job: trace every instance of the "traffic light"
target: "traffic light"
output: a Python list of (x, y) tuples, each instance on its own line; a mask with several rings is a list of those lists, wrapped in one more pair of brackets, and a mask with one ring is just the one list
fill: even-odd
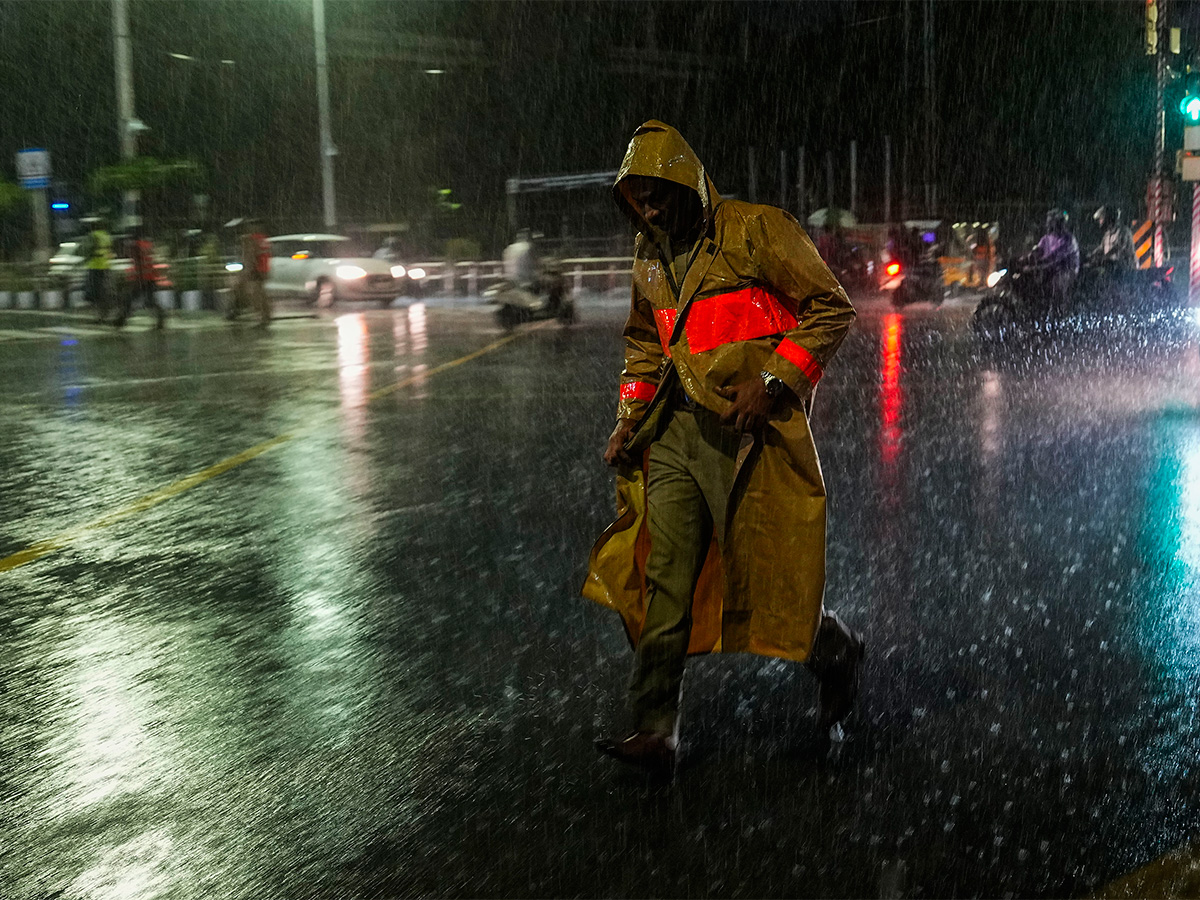
[(1200, 125), (1200, 72), (1189, 71), (1186, 76), (1185, 93), (1179, 104), (1179, 109), (1187, 125)]

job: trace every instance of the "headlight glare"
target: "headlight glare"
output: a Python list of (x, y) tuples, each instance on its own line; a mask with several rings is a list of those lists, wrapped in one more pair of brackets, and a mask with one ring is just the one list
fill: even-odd
[(408, 274), (413, 279), (421, 279), (425, 277), (426, 273), (424, 269), (419, 267), (409, 269)]
[(364, 269), (358, 266), (350, 265), (342, 265), (337, 267), (336, 273), (339, 278), (346, 280), (351, 280), (364, 277), (366, 273)]
[(393, 265), (390, 270), (393, 278), (403, 278), (406, 274), (406, 268), (402, 265)]

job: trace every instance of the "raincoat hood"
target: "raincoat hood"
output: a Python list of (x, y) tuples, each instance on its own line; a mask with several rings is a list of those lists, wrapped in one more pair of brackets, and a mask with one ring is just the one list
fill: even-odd
[(659, 178), (679, 184), (696, 192), (703, 208), (706, 227), (711, 223), (713, 209), (721, 199), (695, 152), (676, 129), (657, 120), (649, 120), (637, 128), (629, 144), (613, 187), (614, 199), (639, 230), (647, 229), (646, 221), (636, 212), (629, 198), (626, 180), (629, 176), (642, 176)]

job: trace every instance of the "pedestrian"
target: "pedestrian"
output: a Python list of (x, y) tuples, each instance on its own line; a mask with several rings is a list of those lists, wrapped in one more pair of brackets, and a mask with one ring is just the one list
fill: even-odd
[(85, 300), (94, 307), (99, 324), (105, 322), (109, 313), (109, 291), (108, 278), (111, 265), (113, 240), (102, 219), (97, 218), (92, 223), (92, 227), (83, 244), (85, 276)]
[(218, 237), (213, 231), (207, 231), (201, 234), (199, 245), (199, 287), (202, 293), (204, 309), (217, 309), (217, 293), (225, 275), (225, 267), (221, 255)]
[(118, 317), (113, 323), (115, 327), (119, 328), (124, 326), (131, 312), (134, 301), (140, 299), (144, 307), (153, 311), (156, 319), (156, 328), (160, 330), (165, 327), (165, 310), (157, 301), (155, 294), (158, 280), (155, 264), (153, 244), (139, 226), (130, 238), (130, 267), (128, 284), (122, 294)]
[(232, 302), (226, 318), (231, 321), (236, 320), (244, 306), (252, 307), (258, 312), (260, 325), (266, 327), (272, 319), (272, 305), (265, 289), (265, 282), (270, 270), (270, 246), (256, 219), (246, 218), (241, 221), (240, 258), (241, 268), (234, 286)]
[(625, 358), (616, 421), (603, 460), (617, 469), (618, 517), (593, 547), (584, 595), (618, 612), (636, 652), (628, 695), (634, 727), (625, 738), (596, 742), (601, 752), (659, 774), (673, 772), (684, 662), (688, 653), (747, 652), (804, 663), (818, 679), (818, 725), (826, 735), (848, 715), (857, 695), (865, 649), (863, 639), (823, 606), (825, 551), (825, 488), (808, 421), (815, 387), (856, 316), (848, 298), (797, 221), (782, 209), (721, 198), (693, 150), (674, 128), (651, 120), (634, 133), (614, 187), (615, 200), (636, 227), (631, 310), (624, 330)]

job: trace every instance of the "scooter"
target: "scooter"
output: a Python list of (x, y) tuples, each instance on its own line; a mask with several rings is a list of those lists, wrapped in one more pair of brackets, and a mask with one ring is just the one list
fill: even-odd
[(987, 342), (1000, 342), (1022, 336), (1037, 321), (1033, 309), (1042, 305), (1033, 286), (1034, 279), (1015, 262), (993, 272), (988, 280), (988, 291), (980, 300), (972, 316), (972, 327), (977, 337)]
[(941, 266), (936, 260), (919, 260), (915, 262), (906, 263), (895, 257), (891, 257), (883, 263), (880, 286), (882, 290), (890, 292), (892, 304), (897, 307), (916, 302), (928, 302), (934, 305), (940, 305), (944, 299)]
[[(900, 270), (901, 281), (892, 293), (892, 304), (897, 307), (914, 302), (928, 302), (936, 306), (942, 303), (945, 297), (940, 263), (935, 260), (921, 260)], [(891, 265), (898, 264), (895, 260)]]
[(1085, 267), (1066, 302), (1055, 303), (1036, 266), (1024, 266), (1018, 261), (993, 273), (989, 280), (989, 291), (980, 301), (972, 317), (972, 327), (978, 337), (987, 342), (1018, 340), (1040, 333), (1049, 335), (1064, 330), (1090, 330), (1116, 318), (1128, 326), (1127, 316), (1132, 313), (1151, 325), (1165, 321), (1186, 305), (1174, 280), (1175, 266), (1119, 271), (1097, 266)]
[(555, 319), (562, 325), (570, 325), (576, 320), (575, 302), (565, 294), (565, 280), (559, 275), (544, 275), (532, 285), (532, 289), (506, 281), (502, 281), (483, 291), (484, 302), (497, 305), (496, 320), (499, 326), (506, 331), (528, 322)]

